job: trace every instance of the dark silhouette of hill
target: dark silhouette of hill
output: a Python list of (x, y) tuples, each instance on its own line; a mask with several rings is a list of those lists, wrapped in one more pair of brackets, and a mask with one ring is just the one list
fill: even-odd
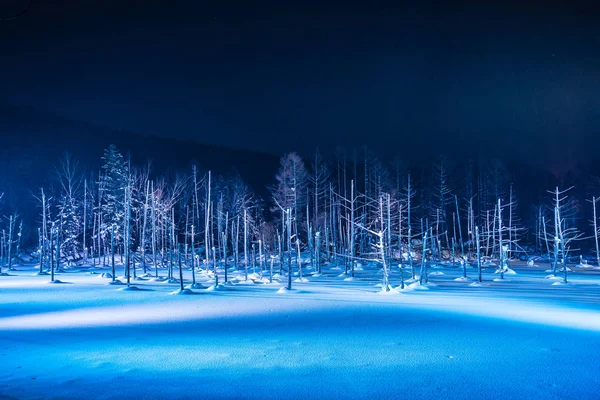
[(153, 172), (157, 175), (171, 171), (189, 172), (191, 164), (196, 163), (201, 171), (211, 170), (216, 174), (228, 175), (237, 172), (263, 198), (267, 196), (267, 188), (278, 168), (278, 159), (275, 155), (203, 144), (191, 141), (184, 141), (117, 130), (84, 122), (71, 120), (29, 107), (0, 104), (0, 193), (5, 193), (1, 206), (7, 211), (18, 211), (28, 223), (36, 218), (35, 202), (32, 195), (33, 191), (52, 182), (56, 175), (55, 168), (64, 152), (68, 152), (88, 174), (96, 175), (102, 164), (103, 149), (114, 143), (125, 156), (129, 155), (133, 164), (142, 166), (151, 160)]

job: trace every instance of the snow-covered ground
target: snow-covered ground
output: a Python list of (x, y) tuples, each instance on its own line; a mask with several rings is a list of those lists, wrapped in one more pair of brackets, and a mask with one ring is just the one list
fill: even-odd
[[(272, 399), (328, 398), (525, 399), (600, 399), (600, 270), (574, 267), (567, 285), (552, 285), (560, 280), (546, 278), (548, 266), (516, 265), (516, 275), (508, 275), (499, 283), (493, 269), (484, 270), (484, 287), (471, 286), (472, 281), (455, 280), (462, 276), (462, 268), (450, 267), (431, 268), (430, 285), (382, 294), (379, 287), (379, 269), (367, 266), (350, 281), (337, 268), (326, 267), (323, 275), (313, 277), (311, 268), (304, 269), (305, 282), (294, 282), (294, 291), (279, 290), (283, 284), (244, 282), (244, 273), (231, 271), (232, 284), (214, 289), (210, 277), (202, 273), (197, 280), (209, 289), (194, 289), (191, 295), (171, 295), (180, 285), (148, 279), (133, 282), (141, 291), (123, 291), (121, 286), (106, 285), (111, 280), (100, 275), (108, 270), (88, 268), (71, 269), (56, 276), (63, 284), (48, 284), (49, 276), (35, 276), (35, 266), (21, 266), (0, 279), (0, 399), (66, 398), (131, 398)], [(389, 278), (394, 286), (401, 284), (397, 267)], [(469, 268), (469, 278), (476, 278), (476, 270)], [(186, 285), (190, 283), (191, 273), (185, 270)]]

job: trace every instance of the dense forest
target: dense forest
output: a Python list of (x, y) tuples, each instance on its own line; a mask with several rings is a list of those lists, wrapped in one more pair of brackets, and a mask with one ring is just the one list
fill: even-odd
[[(353, 278), (355, 269), (363, 263), (376, 262), (383, 268), (383, 287), (388, 287), (388, 270), (394, 266), (407, 269), (410, 276), (426, 280), (428, 263), (439, 261), (452, 262), (465, 267), (493, 261), (498, 262), (500, 272), (508, 271), (510, 259), (543, 255), (553, 262), (555, 272), (571, 258), (593, 248), (595, 254), (589, 262), (597, 262), (598, 236), (595, 194), (582, 199), (597, 188), (592, 184), (585, 188), (588, 193), (569, 187), (550, 186), (536, 197), (528, 190), (525, 208), (519, 196), (524, 186), (514, 184), (505, 164), (497, 160), (485, 160), (458, 162), (441, 157), (429, 167), (416, 168), (407, 163), (385, 164), (366, 148), (349, 152), (338, 151), (333, 162), (316, 151), (308, 160), (293, 152), (283, 156), (273, 181), (262, 196), (237, 173), (217, 174), (193, 164), (186, 170), (169, 170), (162, 174), (156, 173), (151, 162), (137, 166), (113, 144), (104, 150), (99, 171), (88, 171), (80, 161), (66, 153), (52, 166), (54, 179), (39, 188), (31, 188), (30, 195), (36, 206), (36, 218), (27, 220), (15, 209), (3, 208), (1, 247), (2, 265), (9, 268), (23, 252), (32, 253), (39, 261), (39, 274), (45, 274), (75, 264), (112, 265), (114, 278), (115, 257), (119, 258), (128, 281), (138, 274), (158, 274), (158, 268), (167, 268), (169, 279), (175, 279), (176, 265), (211, 270), (217, 279), (221, 269), (227, 282), (227, 267), (267, 270), (296, 271), (302, 280), (302, 254), (307, 254), (313, 267), (334, 263)], [(292, 285), (292, 274), (288, 273), (288, 288)]]

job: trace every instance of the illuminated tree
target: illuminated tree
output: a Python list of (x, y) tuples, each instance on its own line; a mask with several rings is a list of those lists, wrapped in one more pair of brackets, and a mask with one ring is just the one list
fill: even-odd
[(63, 157), (59, 165), (56, 169), (60, 190), (60, 198), (58, 206), (59, 210), (59, 217), (62, 225), (61, 229), (62, 235), (61, 249), (65, 257), (75, 260), (81, 248), (80, 238), (83, 234), (82, 227), (82, 215), (79, 210), (85, 198), (79, 198), (84, 193), (80, 193), (83, 179), (78, 169), (78, 163), (72, 160), (71, 156), (67, 153)]
[[(561, 264), (563, 273), (563, 283), (568, 283), (568, 258), (570, 253), (577, 250), (572, 246), (577, 242), (585, 238), (583, 233), (578, 230), (575, 223), (577, 212), (576, 203), (574, 199), (567, 194), (573, 189), (573, 187), (560, 191), (557, 185), (554, 191), (548, 191), (552, 196), (553, 206), (553, 225), (546, 230), (546, 240), (551, 244), (554, 255), (554, 260), (552, 270), (552, 276), (556, 275), (559, 270), (558, 264)], [(552, 232), (553, 236), (548, 238), (549, 232)]]
[(103, 224), (100, 228), (105, 232), (110, 232), (110, 234), (115, 236), (115, 240), (119, 240), (123, 235), (122, 231), (123, 227), (125, 210), (125, 195), (128, 184), (128, 172), (127, 165), (122, 155), (114, 145), (111, 145), (104, 151), (102, 171), (99, 184), (101, 188), (101, 194), (100, 203), (102, 214), (102, 220)]

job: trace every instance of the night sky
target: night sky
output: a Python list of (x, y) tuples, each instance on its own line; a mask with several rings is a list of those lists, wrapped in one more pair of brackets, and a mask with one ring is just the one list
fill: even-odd
[[(2, 77), (1, 103), (31, 106), (71, 118), (114, 128), (278, 154), (294, 149), (307, 154), (316, 146), (329, 150), (339, 146), (350, 148), (365, 144), (385, 158), (437, 152), (478, 152), (487, 147), (490, 154), (527, 160), (563, 173), (580, 159), (594, 156), (593, 147), (600, 144), (600, 9), (571, 2), (549, 6), (475, 6), (462, 2), (438, 6), (428, 2), (302, 3), (280, 2), (276, 5), (251, 1), (67, 1), (35, 0), (20, 18), (0, 21), (0, 69)], [(29, 4), (26, 0), (1, 1), (0, 17), (7, 18)]]

